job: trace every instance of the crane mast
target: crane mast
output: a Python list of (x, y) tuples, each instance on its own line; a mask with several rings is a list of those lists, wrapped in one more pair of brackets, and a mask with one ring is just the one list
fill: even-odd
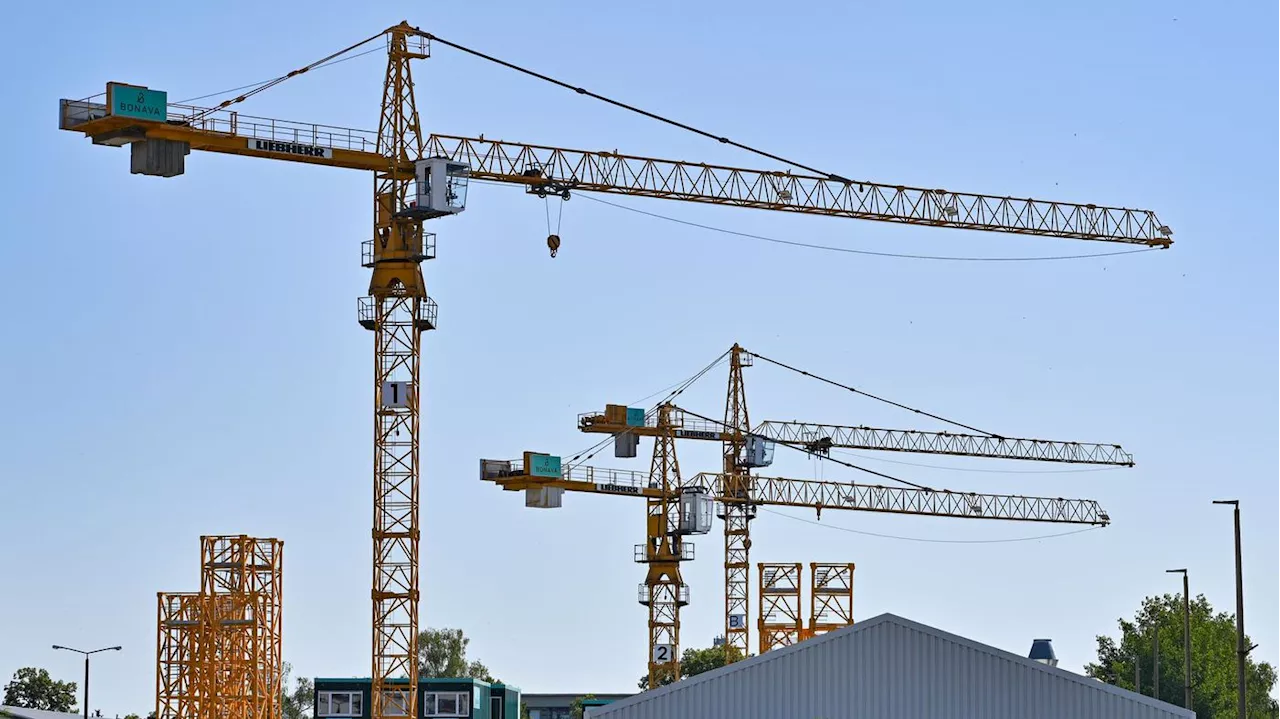
[(649, 687), (654, 688), (680, 678), (679, 650), (680, 608), (689, 603), (689, 587), (682, 580), (680, 563), (693, 558), (693, 545), (685, 542), (681, 532), (679, 490), (682, 484), (675, 448), (675, 439), (671, 431), (671, 406), (664, 404), (658, 408), (657, 426), (661, 432), (655, 440), (648, 486), (660, 488), (658, 495), (646, 498), (646, 543), (636, 547), (636, 561), (648, 564), (646, 579), (639, 589), (639, 602), (648, 608), (649, 645), (648, 676)]
[(717, 488), (716, 496), (721, 499), (719, 515), (723, 520), (724, 542), (724, 633), (727, 661), (748, 655), (750, 644), (750, 631), (748, 619), (750, 555), (750, 523), (755, 518), (756, 510), (750, 499), (752, 495), (752, 479), (745, 461), (746, 439), (750, 431), (742, 369), (751, 364), (751, 356), (735, 343), (730, 352), (729, 381), (726, 399), (724, 427), (730, 436), (722, 443), (723, 465), (723, 480)]
[(436, 305), (427, 295), (421, 265), (428, 258), (421, 215), (410, 212), (410, 188), (416, 176), (400, 169), (423, 155), (423, 137), (414, 97), (410, 60), (428, 57), (425, 47), (410, 47), (411, 28), (403, 24), (389, 30), (388, 58), (377, 147), (386, 164), (374, 173), (373, 240), (365, 262), (373, 267), (368, 296), (360, 299), (360, 323), (374, 334), (374, 481), (372, 623), (372, 717), (417, 716), (420, 516), (420, 376), (422, 332), (435, 328)]

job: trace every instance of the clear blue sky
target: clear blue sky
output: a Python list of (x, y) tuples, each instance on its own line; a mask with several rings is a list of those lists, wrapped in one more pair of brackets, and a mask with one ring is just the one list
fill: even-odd
[[(193, 154), (181, 179), (130, 177), (128, 155), (56, 130), (56, 100), (99, 93), (109, 79), (150, 85), (181, 99), (273, 77), (405, 18), (443, 36), (847, 176), (963, 190), (1150, 208), (1177, 232), (1173, 250), (1105, 259), (1028, 263), (938, 263), (822, 253), (709, 232), (576, 199), (565, 206), (560, 257), (547, 258), (543, 203), (509, 187), (476, 186), (465, 215), (437, 223), (440, 258), (426, 267), (442, 328), (425, 339), (423, 625), (463, 627), (474, 655), (526, 691), (627, 691), (644, 669), (644, 609), (635, 603), (643, 508), (633, 500), (571, 496), (559, 512), (537, 512), (477, 479), (477, 460), (533, 449), (567, 453), (591, 443), (573, 429), (577, 413), (637, 399), (690, 375), (733, 343), (1000, 433), (1121, 443), (1137, 457), (1135, 470), (1084, 473), (911, 457), (888, 458), (962, 469), (1028, 470), (1027, 474), (981, 473), (863, 462), (936, 487), (1097, 498), (1114, 526), (1068, 537), (1001, 544), (921, 543), (834, 531), (833, 526), (938, 541), (1051, 535), (1058, 527), (826, 513), (820, 527), (767, 513), (756, 523), (753, 561), (856, 561), (858, 618), (890, 611), (1020, 653), (1037, 637), (1052, 637), (1064, 666), (1076, 670), (1093, 657), (1094, 642), (1149, 594), (1180, 589), (1165, 568), (1189, 566), (1194, 589), (1223, 610), (1233, 607), (1230, 513), (1208, 501), (1229, 496), (1244, 502), (1248, 626), (1262, 660), (1277, 661), (1277, 291), (1275, 6), (1264, 3), (639, 3), (311, 3), (194, 4), (20, 3), (0, 30), (6, 103), (0, 294), (7, 321), (0, 361), (0, 577), (0, 681), (29, 664), (78, 681), (79, 659), (49, 645), (126, 647), (96, 663), (92, 708), (121, 715), (153, 706), (155, 591), (196, 589), (198, 535), (243, 532), (285, 539), (285, 655), (301, 675), (368, 675), (371, 337), (356, 325), (356, 299), (368, 286), (358, 244), (369, 236), (370, 178), (356, 172)], [(773, 168), (763, 161), (442, 49), (417, 69), (419, 108), (432, 131)], [(1117, 250), (1116, 246), (902, 227), (621, 198), (624, 205), (718, 227), (872, 251), (1021, 257)], [(245, 103), (247, 113), (360, 127), (376, 125), (382, 61), (377, 53), (308, 75)], [(757, 366), (747, 376), (753, 417), (937, 428)], [(688, 573), (694, 599), (683, 615), (685, 646), (707, 646), (721, 623), (719, 525)], [(721, 370), (683, 399), (686, 406), (715, 416), (723, 404)], [(715, 448), (685, 448), (686, 472), (715, 468)], [(786, 458), (775, 470), (802, 476), (816, 471), (806, 459)]]

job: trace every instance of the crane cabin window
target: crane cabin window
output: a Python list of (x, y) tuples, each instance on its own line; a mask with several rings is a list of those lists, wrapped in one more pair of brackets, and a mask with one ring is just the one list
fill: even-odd
[(361, 717), (363, 709), (362, 705), (363, 693), (358, 691), (351, 692), (345, 691), (322, 691), (317, 694), (317, 698), (315, 711), (317, 717)]

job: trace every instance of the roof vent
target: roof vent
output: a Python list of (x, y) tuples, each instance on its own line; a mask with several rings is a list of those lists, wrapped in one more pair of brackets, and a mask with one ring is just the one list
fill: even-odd
[(1051, 666), (1057, 666), (1058, 660), (1055, 653), (1050, 639), (1034, 639), (1029, 655), (1029, 658), (1041, 663)]

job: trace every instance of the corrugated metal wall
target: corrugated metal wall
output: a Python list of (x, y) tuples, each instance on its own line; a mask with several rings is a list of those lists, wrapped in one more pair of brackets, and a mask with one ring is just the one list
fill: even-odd
[(1051, 668), (888, 615), (785, 649), (775, 650), (759, 657), (593, 711), (589, 717), (604, 719), (1019, 719), (1182, 719), (1193, 716), (1190, 712), (1115, 689), (1088, 678)]

